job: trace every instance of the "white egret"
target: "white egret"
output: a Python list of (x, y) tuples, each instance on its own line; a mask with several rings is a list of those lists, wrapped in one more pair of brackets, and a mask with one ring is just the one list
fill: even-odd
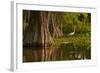
[(67, 34), (71, 36), (75, 34), (75, 25), (74, 28), (73, 32), (69, 33), (70, 34)]

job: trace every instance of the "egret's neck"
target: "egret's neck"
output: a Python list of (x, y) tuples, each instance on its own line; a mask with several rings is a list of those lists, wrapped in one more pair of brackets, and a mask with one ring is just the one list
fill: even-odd
[(74, 27), (74, 33), (75, 31), (75, 25)]

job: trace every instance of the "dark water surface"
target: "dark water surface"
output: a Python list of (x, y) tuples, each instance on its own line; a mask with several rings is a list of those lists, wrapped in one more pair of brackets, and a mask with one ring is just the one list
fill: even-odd
[(87, 59), (91, 59), (91, 50), (83, 47), (84, 48), (78, 48), (76, 47), (72, 44), (63, 44), (65, 45), (62, 44), (58, 47), (52, 47), (54, 46), (50, 47), (44, 47), (46, 48), (42, 47), (23, 47), (23, 62), (34, 62), (49, 61), (56, 61), (71, 60), (80, 60)]

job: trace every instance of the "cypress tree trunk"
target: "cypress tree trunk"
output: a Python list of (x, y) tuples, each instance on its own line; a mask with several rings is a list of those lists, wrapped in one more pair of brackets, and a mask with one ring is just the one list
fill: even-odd
[(38, 11), (30, 11), (30, 21), (29, 25), (27, 29), (24, 33), (24, 35), (23, 39), (24, 43), (22, 43), (26, 46), (47, 46), (51, 45), (53, 40), (52, 39), (50, 34), (48, 25), (49, 23), (49, 16), (50, 16), (49, 12), (44, 12), (40, 11), (42, 12)]
[(49, 24), (49, 29), (52, 36), (53, 37), (59, 37), (63, 36), (63, 34), (62, 29), (61, 31), (58, 25), (58, 21), (61, 21), (59, 20), (61, 19), (57, 20), (56, 15), (55, 17), (53, 13), (52, 12), (50, 19), (51, 17)]
[[(52, 48), (48, 49), (47, 47), (52, 45), (53, 41), (52, 37), (57, 37), (62, 36), (62, 34), (60, 30), (57, 25), (55, 18), (52, 14), (51, 12), (45, 11), (30, 11), (29, 14), (29, 18), (28, 16), (29, 20), (29, 23), (27, 27), (25, 28), (23, 35), (23, 43), (24, 47), (29, 47), (27, 48), (32, 47), (38, 47), (40, 48), (41, 46), (41, 60), (44, 61), (49, 60), (52, 53), (54, 53), (55, 50)], [(34, 54), (35, 56), (33, 57), (37, 59), (38, 52), (34, 52)]]

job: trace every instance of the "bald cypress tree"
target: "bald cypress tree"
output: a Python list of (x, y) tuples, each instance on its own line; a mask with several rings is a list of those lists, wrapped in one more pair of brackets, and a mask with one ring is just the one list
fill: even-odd
[(24, 35), (23, 39), (24, 43), (24, 45), (33, 46), (47, 46), (51, 45), (53, 41), (51, 35), (49, 31), (49, 27), (48, 29), (49, 25), (50, 13), (49, 12), (35, 11), (30, 11), (30, 19), (29, 24), (26, 29), (25, 31), (24, 29), (24, 34), (22, 35)]

